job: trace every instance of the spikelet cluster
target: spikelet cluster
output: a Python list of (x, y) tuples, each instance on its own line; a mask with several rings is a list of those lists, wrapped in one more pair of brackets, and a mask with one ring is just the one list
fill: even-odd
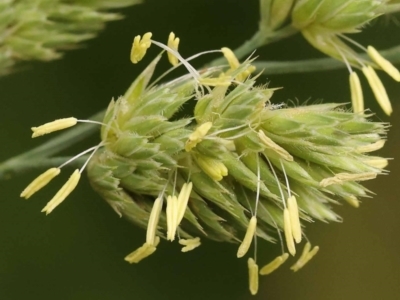
[[(137, 263), (155, 252), (161, 240), (173, 241), (177, 237), (183, 253), (201, 246), (200, 238), (240, 244), (237, 253), (238, 258), (246, 255), (255, 237), (273, 243), (284, 234), (285, 246), (281, 255), (259, 270), (255, 256), (248, 259), (250, 293), (255, 294), (258, 289), (258, 274), (269, 275), (288, 259), (289, 253), (296, 256), (296, 248), (303, 238), (305, 224), (314, 220), (333, 222), (342, 220), (330, 207), (343, 201), (357, 207), (361, 198), (369, 196), (369, 191), (359, 183), (385, 173), (386, 159), (368, 154), (383, 147), (388, 124), (369, 120), (371, 115), (346, 111), (341, 104), (321, 104), (293, 107), (272, 104), (270, 100), (276, 90), (257, 84), (258, 76), (252, 76), (251, 60), (240, 63), (227, 47), (220, 50), (227, 60), (229, 67), (214, 67), (197, 70), (179, 55), (176, 43), (169, 47), (153, 40), (150, 33), (134, 38), (131, 60), (137, 64), (152, 44), (158, 45), (170, 53), (169, 58), (173, 66), (184, 64), (190, 73), (163, 84), (152, 83), (152, 75), (163, 54), (158, 55), (136, 79), (124, 95), (110, 102), (101, 126), (101, 144), (84, 151), (91, 152), (86, 169), (91, 185), (120, 216), (147, 230), (145, 244), (124, 258), (130, 263)], [(35, 136), (70, 127), (81, 121), (74, 118), (66, 118), (32, 128)], [(61, 167), (44, 173), (23, 192), (22, 196), (29, 197), (59, 173)], [(319, 250), (318, 245), (311, 249), (311, 243), (306, 243), (300, 258), (292, 267), (295, 272), (305, 265)], [(76, 185), (78, 179), (69, 181), (48, 205), (53, 210)], [(195, 103), (192, 115), (182, 116), (181, 109), (190, 102)], [(170, 40), (176, 40), (172, 34)]]
[(125, 7), (142, 2), (138, 0), (75, 0), (71, 1), (55, 0), (0, 0), (0, 75), (10, 72), (12, 67), (19, 61), (34, 60), (49, 61), (61, 57), (63, 50), (74, 48), (79, 43), (95, 36), (104, 26), (105, 22), (121, 19), (121, 15), (117, 13), (106, 12), (105, 10)]

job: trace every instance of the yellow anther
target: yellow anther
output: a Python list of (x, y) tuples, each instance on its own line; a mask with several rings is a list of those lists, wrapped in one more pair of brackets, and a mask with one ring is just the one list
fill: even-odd
[(200, 246), (201, 245), (200, 238), (198, 237), (191, 239), (180, 239), (178, 243), (184, 246), (181, 250), (183, 252), (187, 252), (192, 250)]
[(197, 162), (200, 167), (208, 176), (217, 181), (221, 181), (223, 177), (228, 175), (228, 170), (226, 167), (221, 161), (201, 155), (196, 155), (198, 156), (195, 156)]
[(272, 150), (278, 154), (279, 156), (288, 161), (293, 161), (293, 157), (283, 148), (276, 144), (273, 140), (266, 136), (264, 132), (261, 130), (259, 130), (258, 135), (258, 136), (265, 147)]
[(259, 275), (268, 275), (275, 271), (278, 268), (286, 261), (289, 256), (289, 254), (288, 253), (284, 253), (283, 255), (277, 257), (272, 261), (260, 269)]
[(222, 75), (219, 77), (210, 78), (208, 77), (204, 77), (199, 79), (199, 83), (206, 86), (230, 86), (232, 81), (232, 77), (227, 75)]
[[(232, 50), (226, 47), (222, 47), (224, 48), (221, 48), (221, 51), (228, 62), (230, 68), (231, 69), (227, 72), (230, 73), (240, 67), (240, 63), (236, 56), (235, 55)], [(250, 65), (247, 69), (240, 73), (236, 75), (235, 79), (241, 82), (243, 82), (251, 73), (255, 71), (256, 68), (254, 66)]]
[(238, 249), (237, 256), (239, 258), (243, 257), (248, 251), (250, 247), (256, 230), (257, 223), (257, 219), (254, 215), (250, 220), (249, 224), (246, 231), (245, 236), (243, 240)]
[(248, 261), (249, 282), (249, 288), (250, 292), (252, 295), (256, 295), (258, 291), (259, 280), (258, 275), (258, 266), (255, 262), (253, 258), (249, 258)]
[(135, 36), (132, 46), (130, 56), (131, 62), (135, 64), (139, 62), (145, 55), (147, 50), (151, 45), (151, 40), (152, 34), (153, 33), (149, 32), (143, 35), (142, 39), (140, 35)]
[(77, 124), (77, 119), (72, 117), (70, 118), (66, 118), (55, 120), (55, 121), (44, 124), (38, 127), (33, 127), (31, 128), (33, 132), (32, 137), (33, 138), (47, 134), (56, 131), (65, 129), (73, 126)]
[(322, 180), (319, 184), (321, 187), (326, 187), (330, 185), (337, 184), (342, 184), (343, 182), (350, 181), (361, 181), (370, 180), (376, 178), (377, 174), (378, 173), (372, 172), (367, 172), (365, 173), (356, 174), (344, 173), (338, 173), (333, 177), (326, 178)]
[(23, 191), (20, 196), (26, 199), (30, 198), (32, 195), (45, 186), (54, 178), (60, 173), (60, 169), (58, 168), (51, 168), (46, 171), (40, 175), (27, 186)]
[(373, 152), (378, 150), (382, 148), (383, 148), (384, 145), (386, 141), (381, 139), (374, 143), (362, 146), (360, 146), (355, 149), (358, 153), (362, 153)]
[(309, 243), (307, 243), (300, 258), (299, 259), (290, 269), (296, 272), (302, 268), (316, 255), (319, 250), (319, 246), (315, 246), (310, 252), (309, 249), (311, 248), (311, 244)]
[(367, 50), (368, 54), (373, 61), (384, 71), (395, 80), (400, 83), (400, 73), (398, 69), (392, 65), (393, 64), (380, 55), (378, 51), (372, 46), (368, 46)]
[(131, 253), (124, 258), (125, 260), (126, 261), (132, 264), (133, 263), (138, 263), (143, 259), (147, 257), (156, 251), (156, 247), (160, 241), (159, 237), (156, 237), (154, 246), (147, 243), (145, 243), (140, 247), (136, 250)]
[(167, 216), (167, 240), (173, 241), (175, 239), (175, 235), (177, 227), (177, 221), (178, 205), (178, 201), (176, 196), (168, 196), (167, 199), (166, 218)]
[(184, 216), (188, 203), (189, 198), (192, 190), (193, 185), (191, 181), (190, 183), (186, 184), (188, 183), (183, 184), (180, 194), (178, 195), (177, 204), (177, 219), (176, 226), (179, 226)]
[(201, 142), (211, 128), (212, 126), (212, 122), (207, 122), (200, 125), (196, 128), (194, 132), (191, 133), (185, 145), (185, 150), (188, 152), (192, 150), (197, 144)]
[[(168, 47), (175, 51), (178, 51), (178, 48), (180, 40), (177, 36), (176, 38), (175, 35), (173, 32), (171, 32), (168, 39)], [(168, 59), (170, 63), (174, 66), (178, 65), (179, 61), (177, 57), (172, 53), (169, 51), (167, 51)]]
[(360, 81), (358, 76), (356, 72), (352, 71), (350, 74), (349, 80), (350, 82), (351, 98), (352, 102), (353, 112), (358, 113), (362, 113), (364, 110), (364, 102), (362, 89)]
[(74, 190), (78, 183), (81, 175), (78, 168), (73, 173), (68, 180), (56, 194), (47, 204), (42, 210), (42, 212), (46, 212), (46, 215), (52, 212), (58, 205), (62, 203), (69, 194)]
[(389, 116), (392, 112), (392, 107), (389, 99), (385, 89), (382, 83), (374, 70), (371, 66), (367, 66), (362, 68), (362, 70), (364, 74), (367, 79), (369, 84), (371, 87), (376, 99), (385, 113)]
[(286, 207), (284, 210), (284, 231), (287, 247), (289, 252), (293, 257), (296, 253), (296, 251), (294, 242), (293, 238), (291, 220), (289, 211)]
[(388, 164), (388, 160), (384, 158), (378, 157), (368, 157), (368, 159), (364, 160), (364, 164), (365, 163), (370, 166), (377, 168), (382, 169), (386, 168)]
[(230, 66), (231, 70), (235, 70), (236, 69), (240, 66), (240, 62), (239, 61), (235, 55), (232, 50), (226, 47), (222, 47), (224, 48), (221, 48), (221, 52), (222, 52), (225, 58), (228, 62), (229, 66)]
[(158, 222), (159, 220), (162, 207), (162, 200), (161, 198), (157, 198), (154, 202), (150, 215), (148, 223), (146, 238), (146, 243), (150, 245), (154, 245), (155, 244), (155, 240)]
[(350, 196), (343, 196), (343, 198), (347, 203), (356, 208), (358, 208), (360, 204), (358, 199), (354, 196), (352, 195), (348, 195)]
[(296, 198), (292, 194), (292, 196), (288, 198), (287, 202), (288, 204), (288, 208), (290, 216), (290, 220), (292, 229), (292, 233), (293, 237), (296, 242), (296, 243), (300, 243), (302, 238), (302, 232), (299, 215), (298, 207)]
[(299, 269), (303, 267), (306, 262), (307, 255), (308, 255), (311, 248), (311, 244), (308, 242), (307, 242), (304, 247), (302, 253), (300, 257), (296, 262), (294, 265), (292, 265), (290, 269), (294, 271), (295, 272), (299, 270)]

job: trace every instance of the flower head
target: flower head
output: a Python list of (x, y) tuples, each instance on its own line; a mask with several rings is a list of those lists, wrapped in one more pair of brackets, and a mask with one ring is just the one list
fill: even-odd
[[(332, 57), (342, 61), (347, 65), (350, 75), (350, 84), (353, 107), (354, 112), (359, 113), (364, 111), (362, 91), (360, 82), (353, 68), (361, 69), (373, 91), (376, 99), (386, 114), (389, 115), (392, 113), (392, 108), (384, 87), (373, 69), (380, 69), (384, 71), (397, 81), (400, 81), (400, 73), (389, 61), (382, 57), (374, 47), (370, 46), (366, 48), (345, 35), (359, 32), (363, 26), (383, 13), (385, 5), (385, 1), (366, 0), (347, 0), (329, 1), (319, 0), (315, 1), (309, 0), (301, 0), (296, 2), (292, 12), (292, 22), (293, 26), (297, 27), (310, 44), (322, 52)], [(353, 49), (355, 47), (368, 54), (370, 59), (366, 59)]]
[[(369, 196), (369, 191), (357, 182), (385, 173), (383, 160), (376, 156), (371, 157), (367, 154), (382, 147), (388, 124), (368, 120), (369, 116), (362, 113), (354, 114), (343, 109), (341, 104), (323, 104), (295, 107), (279, 107), (269, 102), (274, 90), (256, 84), (256, 79), (249, 75), (241, 81), (234, 79), (249, 68), (249, 61), (230, 66), (230, 72), (223, 67), (214, 67), (196, 71), (176, 50), (171, 50), (189, 73), (160, 85), (150, 83), (152, 75), (162, 55), (157, 56), (138, 77), (123, 96), (111, 102), (101, 123), (100, 144), (83, 152), (91, 152), (86, 169), (91, 185), (110, 205), (118, 214), (147, 230), (145, 243), (124, 259), (131, 263), (137, 263), (155, 252), (160, 239), (171, 241), (178, 240), (183, 252), (194, 250), (201, 245), (200, 238), (239, 244), (237, 254), (239, 258), (247, 255), (255, 238), (274, 243), (275, 239), (270, 230), (275, 230), (280, 241), (285, 236), (281, 254), (260, 270), (261, 275), (268, 275), (283, 264), (290, 254), (294, 255), (305, 234), (302, 228), (312, 220), (340, 221), (340, 217), (332, 211), (331, 204), (341, 201), (356, 203), (360, 198)], [(258, 291), (258, 266), (255, 255), (248, 259), (249, 287), (252, 294)], [(86, 164), (71, 178), (45, 210), (50, 212), (77, 183), (76, 176), (85, 168)], [(296, 272), (315, 255), (319, 248), (307, 245), (292, 269)], [(189, 101), (195, 101), (193, 116), (179, 118), (176, 113)], [(218, 85), (213, 88), (201, 82), (217, 82), (222, 74), (229, 79), (230, 85)], [(164, 50), (170, 51), (169, 47), (161, 44)], [(156, 46), (161, 43), (151, 40)]]

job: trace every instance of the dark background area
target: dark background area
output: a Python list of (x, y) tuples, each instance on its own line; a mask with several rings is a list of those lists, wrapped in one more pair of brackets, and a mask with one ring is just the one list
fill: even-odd
[[(130, 265), (123, 260), (125, 256), (143, 243), (146, 234), (118, 216), (90, 187), (84, 176), (74, 193), (48, 217), (40, 211), (72, 171), (67, 169), (50, 185), (27, 201), (19, 198), (20, 191), (40, 172), (32, 172), (0, 183), (0, 299), (105, 299), (295, 299), (397, 299), (400, 292), (400, 262), (399, 247), (400, 217), (399, 185), (400, 85), (384, 74), (380, 74), (392, 101), (394, 112), (390, 118), (382, 114), (363, 78), (366, 106), (376, 113), (375, 120), (391, 121), (391, 126), (387, 144), (378, 154), (384, 157), (395, 158), (389, 165), (390, 174), (367, 182), (366, 186), (377, 194), (371, 199), (364, 199), (360, 208), (355, 209), (345, 204), (335, 209), (344, 219), (343, 224), (326, 224), (318, 222), (307, 225), (307, 233), (312, 242), (320, 246), (320, 252), (304, 269), (294, 274), (289, 270), (294, 258), (270, 276), (260, 278), (259, 294), (252, 298), (248, 292), (246, 259), (236, 259), (237, 245), (223, 244), (203, 240), (200, 248), (188, 253), (180, 253), (180, 245), (162, 242), (154, 255), (137, 265)], [(106, 107), (112, 97), (121, 96), (133, 80), (159, 50), (153, 47), (141, 63), (133, 66), (128, 59), (133, 36), (152, 30), (154, 39), (165, 42), (171, 30), (181, 38), (180, 50), (184, 57), (202, 51), (226, 46), (236, 48), (256, 31), (258, 20), (258, 1), (172, 0), (164, 1), (148, 0), (145, 4), (124, 10), (126, 20), (109, 24), (99, 37), (86, 43), (82, 49), (68, 52), (62, 60), (49, 63), (27, 63), (14, 74), (0, 78), (1, 119), (0, 134), (0, 161), (25, 151), (52, 137), (31, 140), (29, 128), (62, 117), (85, 118)], [(298, 99), (300, 103), (309, 99), (327, 102), (349, 102), (348, 71), (343, 69), (338, 71), (263, 77), (262, 82), (269, 81), (271, 87), (285, 87), (273, 96), (274, 103)], [(322, 56), (304, 41), (299, 34), (289, 39), (261, 49), (257, 53), (262, 60), (287, 60)], [(392, 23), (378, 21), (377, 25), (354, 37), (364, 45), (373, 44), (380, 50), (399, 43), (400, 29)], [(279, 246), (262, 244), (259, 249), (259, 264), (266, 262), (279, 255)], [(77, 153), (98, 142), (98, 136), (94, 137), (71, 148), (71, 153)], [(207, 56), (195, 62), (198, 67), (216, 56)], [(168, 64), (165, 58), (158, 71), (166, 70)]]

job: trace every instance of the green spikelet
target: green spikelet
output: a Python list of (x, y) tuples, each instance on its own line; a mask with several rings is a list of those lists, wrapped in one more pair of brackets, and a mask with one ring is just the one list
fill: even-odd
[[(368, 164), (367, 152), (386, 136), (387, 124), (368, 120), (369, 116), (365, 114), (355, 114), (345, 110), (341, 104), (320, 104), (296, 107), (283, 107), (271, 105), (270, 100), (273, 90), (255, 85), (255, 78), (249, 78), (242, 83), (205, 89), (200, 94), (197, 81), (191, 77), (185, 76), (159, 86), (149, 86), (150, 79), (160, 57), (157, 57), (135, 81), (125, 95), (111, 102), (104, 119), (101, 136), (104, 147), (98, 151), (90, 161), (87, 170), (91, 185), (113, 208), (118, 214), (126, 217), (142, 228), (148, 227), (149, 216), (155, 197), (178, 194), (185, 182), (193, 182), (193, 187), (180, 229), (181, 237), (203, 236), (218, 241), (237, 242), (241, 240), (254, 210), (258, 193), (258, 219), (256, 236), (268, 241), (275, 241), (270, 233), (272, 229), (283, 230), (283, 208), (290, 193), (296, 195), (301, 219), (306, 222), (316, 219), (327, 222), (341, 220), (332, 210), (331, 205), (350, 198), (367, 197), (369, 192), (356, 181), (365, 179), (363, 174), (382, 174), (383, 170)], [(194, 118), (177, 118), (178, 112), (185, 103), (193, 99), (197, 101), (194, 111)], [(189, 148), (184, 148), (190, 137), (196, 136), (198, 127), (211, 121), (210, 129)], [(164, 209), (161, 214), (157, 235), (166, 238), (166, 213)], [(222, 70), (214, 68), (203, 72), (202, 77), (216, 78)], [(334, 176), (345, 173), (353, 176), (348, 180)], [(331, 184), (322, 184), (323, 179), (334, 178)], [(241, 65), (238, 72), (249, 67), (246, 63)]]
[(49, 61), (62, 57), (62, 50), (74, 48), (79, 43), (94, 37), (104, 26), (106, 22), (121, 19), (122, 15), (104, 11), (108, 9), (120, 8), (140, 3), (142, 0), (117, 0), (113, 1), (101, 0), (75, 0), (71, 1), (55, 0), (0, 0), (0, 75), (6, 74), (12, 71), (12, 67), (19, 61), (34, 60)]

